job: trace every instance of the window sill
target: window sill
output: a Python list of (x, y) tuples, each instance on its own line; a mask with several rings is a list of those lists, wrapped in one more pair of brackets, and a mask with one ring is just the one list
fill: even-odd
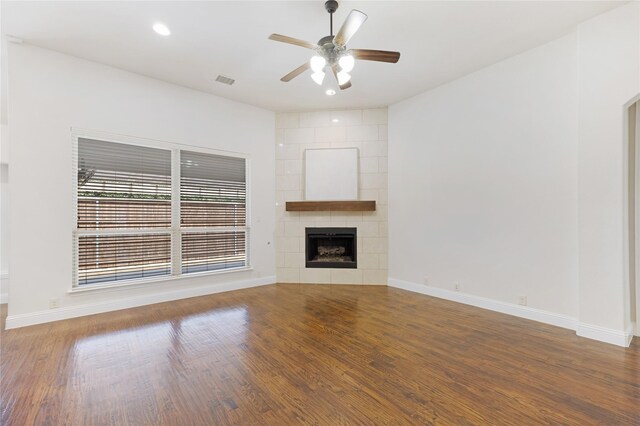
[(215, 271), (207, 271), (175, 276), (171, 275), (167, 276), (131, 280), (124, 282), (112, 284), (101, 284), (87, 285), (80, 287), (73, 287), (66, 293), (75, 295), (89, 293), (99, 291), (103, 291), (116, 290), (126, 288), (132, 288), (145, 287), (150, 285), (175, 281), (191, 278), (206, 276), (219, 275), (238, 272), (244, 272), (254, 270), (251, 266)]

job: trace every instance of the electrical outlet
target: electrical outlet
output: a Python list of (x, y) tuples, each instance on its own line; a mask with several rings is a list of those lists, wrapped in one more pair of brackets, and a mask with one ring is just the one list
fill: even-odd
[(58, 298), (51, 298), (49, 301), (49, 308), (52, 309), (59, 308), (60, 306), (60, 299)]
[(460, 283), (456, 281), (455, 283), (454, 281), (454, 290), (458, 292), (460, 291)]
[(519, 296), (518, 300), (518, 304), (523, 306), (527, 306), (527, 296)]

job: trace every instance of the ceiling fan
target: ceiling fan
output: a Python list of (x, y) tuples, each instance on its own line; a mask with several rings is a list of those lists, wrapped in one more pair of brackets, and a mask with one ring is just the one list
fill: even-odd
[[(288, 82), (310, 68), (313, 70), (312, 78), (318, 85), (322, 85), (325, 77), (325, 69), (329, 67), (342, 91), (351, 87), (351, 73), (356, 60), (363, 60), (394, 63), (398, 63), (400, 52), (364, 49), (347, 49), (346, 45), (353, 36), (367, 19), (367, 15), (358, 10), (351, 10), (342, 26), (336, 35), (333, 34), (333, 13), (338, 9), (338, 2), (334, 0), (325, 1), (325, 8), (330, 15), (330, 35), (323, 37), (315, 44), (294, 38), (278, 34), (270, 34), (269, 39), (314, 50), (315, 54), (310, 60), (282, 77), (281, 81)], [(328, 89), (327, 94), (335, 94), (334, 90)]]

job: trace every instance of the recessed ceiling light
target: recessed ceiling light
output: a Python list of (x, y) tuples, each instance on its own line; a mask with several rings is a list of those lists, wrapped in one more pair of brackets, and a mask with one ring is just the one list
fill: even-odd
[(325, 93), (327, 94), (325, 95), (332, 96), (336, 94), (336, 91), (332, 89), (327, 89)]
[(163, 36), (167, 36), (171, 34), (171, 33), (168, 27), (164, 24), (160, 22), (158, 22), (153, 25), (153, 30), (158, 34)]
[(334, 123), (338, 123), (339, 121), (339, 119), (337, 118), (333, 118), (331, 121)]

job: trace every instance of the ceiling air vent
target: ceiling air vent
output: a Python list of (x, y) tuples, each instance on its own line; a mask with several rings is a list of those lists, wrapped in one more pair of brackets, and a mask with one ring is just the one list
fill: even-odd
[(216, 81), (224, 84), (231, 85), (235, 82), (235, 80), (221, 75), (218, 75), (216, 79)]

